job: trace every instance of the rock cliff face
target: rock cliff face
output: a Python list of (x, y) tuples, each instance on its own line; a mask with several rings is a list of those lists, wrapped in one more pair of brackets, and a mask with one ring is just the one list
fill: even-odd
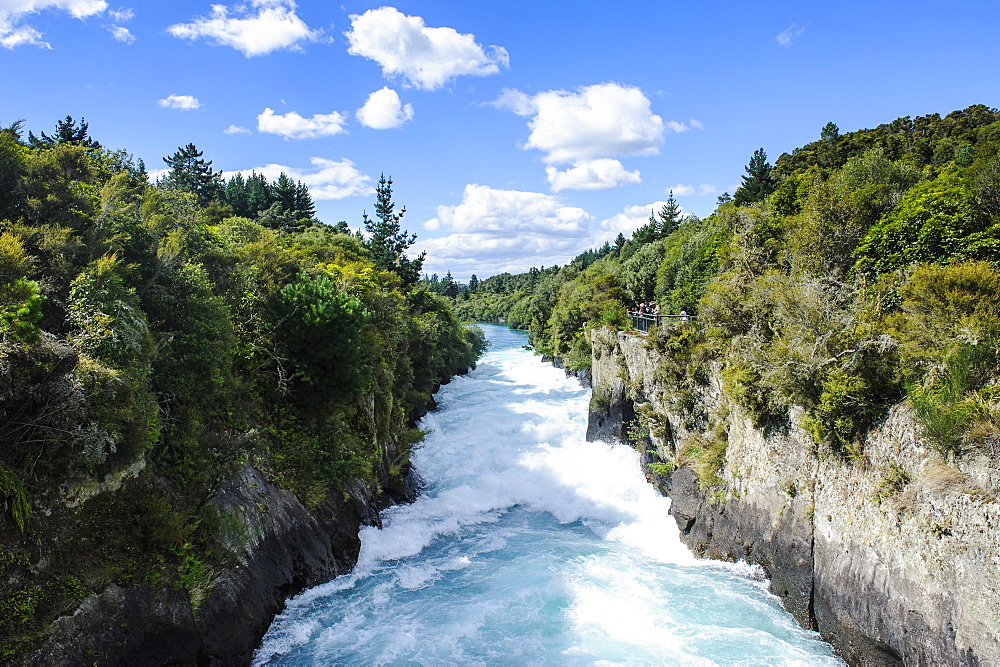
[[(819, 631), (849, 662), (859, 664), (1000, 664), (1000, 537), (996, 529), (1000, 514), (1000, 448), (946, 462), (922, 438), (908, 406), (900, 403), (864, 440), (864, 461), (852, 462), (818, 447), (799, 425), (801, 414), (793, 411), (787, 431), (763, 432), (724, 397), (717, 367), (693, 395), (679, 402), (658, 375), (664, 360), (642, 336), (596, 329), (593, 333), (593, 395), (588, 438), (641, 441), (649, 466), (647, 476), (672, 496), (671, 510), (687, 545), (700, 556), (730, 560), (742, 559), (761, 565), (770, 577), (772, 590), (802, 625)], [(722, 467), (706, 479), (703, 452), (715, 444)]]
[(355, 563), (360, 549), (359, 526), (379, 524), (378, 510), (391, 503), (412, 500), (417, 492), (410, 476), (406, 488), (389, 489), (378, 497), (360, 482), (353, 485), (343, 501), (324, 503), (311, 511), (295, 495), (272, 484), (252, 466), (246, 463), (213, 500), (222, 509), (239, 516), (243, 529), (229, 538), (237, 561), (234, 567), (216, 573), (209, 593), (194, 611), (186, 591), (152, 589), (144, 583), (128, 587), (113, 585), (84, 601), (73, 615), (55, 620), (45, 644), (24, 659), (25, 664), (248, 664), (264, 633), (288, 596), (348, 571)]

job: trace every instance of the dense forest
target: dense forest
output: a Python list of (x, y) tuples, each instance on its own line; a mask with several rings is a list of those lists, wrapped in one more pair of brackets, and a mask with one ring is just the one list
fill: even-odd
[[(529, 331), (532, 346), (544, 355), (560, 357), (570, 370), (589, 367), (591, 356), (590, 330), (601, 325), (630, 330), (626, 305), (653, 301), (666, 313), (688, 312), (697, 318), (686, 326), (662, 326), (649, 332), (650, 343), (667, 352), (661, 379), (681, 409), (712, 363), (721, 366), (726, 394), (765, 428), (787, 427), (790, 406), (800, 406), (817, 445), (861, 462), (861, 434), (904, 396), (912, 402), (927, 435), (946, 456), (997, 444), (1000, 422), (997, 387), (1000, 312), (1000, 112), (980, 104), (949, 114), (902, 118), (875, 128), (842, 134), (832, 121), (822, 128), (818, 140), (769, 162), (763, 148), (752, 154), (737, 192), (721, 196), (715, 213), (703, 219), (684, 215), (672, 199), (631, 237), (581, 255), (567, 265), (474, 281), (456, 291), (457, 311), (466, 318), (501, 321)], [(703, 481), (711, 484), (720, 453), (707, 445), (700, 454)]]
[(232, 562), (231, 535), (241, 527), (208, 502), (236, 468), (248, 462), (312, 507), (344, 495), (349, 483), (402, 485), (410, 446), (423, 436), (414, 424), (438, 384), (474, 365), (485, 346), (481, 330), (460, 325), (448, 300), (416, 286), (423, 257), (405, 255), (415, 238), (400, 229), (403, 211), (392, 201), (392, 180), (379, 181), (373, 217), (363, 216), (366, 236), (318, 222), (307, 188), (283, 175), (274, 183), (257, 174), (225, 180), (191, 143), (164, 159), (170, 172), (151, 185), (143, 164), (125, 151), (107, 149), (89, 136), (87, 124), (67, 116), (52, 133), (24, 137), (20, 121), (0, 130), (0, 549), (0, 656), (7, 659), (31, 647), (53, 618), (72, 611), (90, 593), (135, 583), (186, 590), (194, 610), (210, 591), (214, 572)]

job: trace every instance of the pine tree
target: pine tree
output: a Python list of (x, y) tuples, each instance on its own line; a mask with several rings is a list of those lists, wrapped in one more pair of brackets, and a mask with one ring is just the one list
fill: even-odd
[(842, 164), (840, 147), (839, 144), (840, 138), (838, 126), (831, 121), (826, 124), (821, 131), (820, 143), (817, 152), (817, 160), (822, 167), (836, 167)]
[(240, 217), (253, 218), (257, 213), (250, 210), (246, 183), (241, 174), (236, 174), (230, 178), (225, 187), (223, 196), (225, 201), (232, 209), (232, 215)]
[(747, 174), (741, 177), (743, 182), (734, 195), (733, 201), (740, 206), (763, 200), (773, 192), (776, 185), (771, 175), (772, 165), (767, 162), (767, 156), (762, 147), (754, 152), (750, 162), (746, 167)]
[(468, 286), (468, 290), (470, 293), (474, 293), (478, 291), (479, 286), (480, 282), (476, 274), (472, 274), (469, 281)]
[(263, 211), (268, 210), (273, 202), (270, 192), (270, 187), (266, 178), (253, 172), (247, 179), (246, 185), (247, 199), (247, 205), (249, 213), (248, 217), (257, 218)]
[(29, 131), (29, 146), (35, 149), (48, 147), (57, 144), (72, 144), (94, 149), (100, 149), (101, 145), (90, 137), (88, 131), (88, 125), (82, 117), (78, 125), (72, 116), (67, 115), (65, 120), (57, 121), (55, 133), (51, 136), (41, 131), (41, 137), (37, 137)]
[(371, 219), (364, 212), (362, 222), (369, 236), (365, 243), (371, 254), (376, 268), (396, 272), (400, 277), (404, 286), (412, 286), (418, 281), (425, 253), (411, 260), (404, 253), (415, 241), (417, 236), (401, 230), (400, 222), (406, 212), (405, 207), (396, 212), (392, 197), (392, 179), (386, 179), (383, 173), (376, 188), (375, 218)]
[(315, 206), (308, 187), (303, 182), (297, 182), (295, 189), (295, 196), (294, 203), (296, 212), (300, 220), (308, 220), (312, 222), (316, 221), (316, 213)]
[(659, 219), (659, 225), (658, 234), (659, 238), (665, 238), (677, 230), (684, 216), (681, 208), (677, 203), (674, 197), (672, 190), (670, 190), (667, 202), (661, 209), (658, 215)]
[(222, 189), (221, 172), (216, 172), (211, 169), (212, 162), (202, 159), (203, 152), (198, 150), (193, 143), (189, 143), (170, 156), (162, 159), (171, 169), (162, 181), (163, 186), (169, 189), (174, 189), (194, 193), (200, 206), (206, 206), (209, 202), (220, 198)]
[(270, 189), (272, 203), (277, 203), (281, 205), (282, 210), (289, 212), (296, 212), (296, 184), (282, 171), (277, 180), (271, 184)]
[(455, 282), (449, 270), (441, 281), (441, 292), (445, 297), (456, 298), (459, 292), (459, 286)]

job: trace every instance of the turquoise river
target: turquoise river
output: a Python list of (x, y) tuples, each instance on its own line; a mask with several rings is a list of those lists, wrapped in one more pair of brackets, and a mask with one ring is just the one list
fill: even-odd
[(421, 427), (432, 430), (412, 458), (425, 488), (416, 502), (383, 511), (383, 528), (364, 527), (360, 559), (354, 571), (290, 599), (256, 651), (255, 664), (308, 665), (508, 664), (513, 665), (808, 665), (841, 663), (815, 633), (800, 628), (768, 589), (768, 583), (757, 567), (695, 558), (681, 542), (666, 499), (644, 480), (635, 451), (627, 446), (585, 441), (589, 391), (524, 348), (525, 334), (495, 326), (484, 326), (492, 346), (474, 371), (445, 385), (436, 396), (440, 408), (423, 419)]

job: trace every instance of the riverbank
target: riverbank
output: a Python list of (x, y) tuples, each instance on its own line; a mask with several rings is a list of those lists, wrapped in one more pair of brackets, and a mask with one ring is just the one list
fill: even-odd
[(894, 406), (886, 419), (864, 436), (864, 459), (853, 461), (817, 446), (802, 425), (801, 412), (792, 409), (788, 430), (758, 428), (723, 392), (719, 369), (713, 366), (696, 392), (681, 397), (671, 392), (658, 374), (664, 360), (644, 336), (596, 328), (592, 335), (594, 393), (587, 437), (640, 443), (647, 456), (647, 476), (672, 498), (671, 510), (685, 542), (697, 555), (762, 565), (771, 581), (771, 589), (804, 627), (819, 631), (852, 664), (995, 664), (1000, 662), (1000, 560), (1000, 540), (994, 528), (1000, 513), (998, 460), (986, 453), (945, 460), (924, 440), (907, 403)]
[(43, 644), (23, 658), (23, 664), (248, 664), (268, 627), (289, 596), (349, 571), (356, 563), (360, 547), (359, 531), (363, 525), (379, 525), (379, 511), (388, 505), (412, 501), (418, 492), (412, 474), (406, 474), (404, 484), (394, 484), (386, 477), (379, 486), (355, 482), (341, 499), (330, 499), (311, 509), (292, 493), (275, 485), (250, 464), (245, 464), (210, 503), (239, 520), (241, 529), (227, 535), (229, 549), (237, 556), (231, 567), (214, 572), (207, 595), (195, 609), (186, 591), (139, 583), (125, 587), (112, 583), (106, 589), (85, 599), (72, 614), (55, 619)]

